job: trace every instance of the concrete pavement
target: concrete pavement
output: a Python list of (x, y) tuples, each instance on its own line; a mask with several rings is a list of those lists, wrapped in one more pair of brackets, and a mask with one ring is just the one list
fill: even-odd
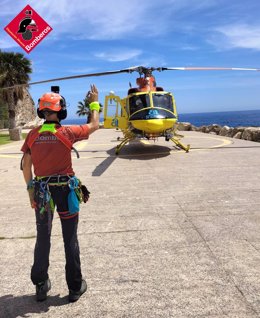
[(260, 144), (256, 143), (193, 132), (185, 132), (184, 143), (190, 143), (192, 148), (189, 154), (175, 149), (173, 144), (162, 139), (157, 142), (134, 142), (124, 148), (119, 156), (114, 156), (114, 148), (118, 144), (117, 137), (122, 135), (116, 131), (100, 129), (88, 140), (76, 144), (80, 154), (80, 159), (73, 158), (76, 173), (91, 192), (91, 200), (86, 204), (81, 206), (79, 232), (82, 268), (88, 284), (88, 292), (72, 305), (67, 302), (67, 290), (64, 271), (64, 251), (59, 220), (56, 213), (53, 224), (52, 243), (49, 274), (53, 286), (45, 303), (35, 303), (34, 288), (29, 279), (35, 241), (35, 225), (34, 212), (29, 205), (22, 174), (19, 170), (21, 141), (0, 147), (0, 191), (1, 195), (0, 214), (0, 269), (1, 273), (0, 294), (0, 318), (25, 317), (109, 317), (114, 318), (142, 317), (146, 318), (169, 317), (184, 318), (188, 317), (241, 318), (260, 317)]

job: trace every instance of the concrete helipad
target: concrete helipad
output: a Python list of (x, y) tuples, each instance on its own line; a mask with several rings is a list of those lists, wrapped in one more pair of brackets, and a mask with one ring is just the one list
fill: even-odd
[(169, 317), (182, 318), (186, 317), (243, 318), (260, 317), (260, 144), (246, 141), (193, 132), (185, 132), (184, 143), (190, 143), (192, 148), (189, 154), (176, 149), (173, 144), (162, 139), (157, 142), (134, 142), (124, 148), (119, 156), (115, 156), (114, 151), (120, 132), (101, 129), (91, 136), (90, 140), (77, 143), (81, 159), (74, 159), (75, 172), (91, 191), (91, 201), (82, 206), (79, 229), (82, 269), (88, 283), (88, 292), (76, 303), (68, 305), (64, 269), (65, 263), (60, 225), (57, 213), (53, 222), (52, 245), (49, 275), (53, 285), (47, 302), (37, 303), (34, 297), (34, 287), (29, 280), (35, 241), (35, 225), (34, 212), (29, 206), (22, 174), (19, 170), (21, 141), (0, 147), (0, 189), (1, 193), (0, 214), (0, 269), (1, 273), (0, 294), (0, 318), (25, 317), (112, 317), (142, 317), (146, 318)]

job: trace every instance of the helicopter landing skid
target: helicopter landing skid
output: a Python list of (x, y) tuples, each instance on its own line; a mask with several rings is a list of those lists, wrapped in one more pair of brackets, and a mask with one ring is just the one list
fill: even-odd
[(116, 146), (115, 154), (118, 155), (120, 151), (132, 138), (127, 138), (129, 137), (125, 138), (124, 138), (120, 144)]
[(182, 144), (177, 138), (172, 137), (172, 138), (169, 139), (174, 142), (176, 145), (178, 147), (186, 151), (187, 152), (189, 152), (190, 146), (189, 144), (187, 145)]
[[(118, 155), (121, 149), (130, 141), (134, 139), (135, 139), (135, 135), (130, 132), (126, 132), (125, 131), (124, 136), (120, 144), (116, 146), (115, 154)], [(119, 140), (118, 138), (117, 140)]]

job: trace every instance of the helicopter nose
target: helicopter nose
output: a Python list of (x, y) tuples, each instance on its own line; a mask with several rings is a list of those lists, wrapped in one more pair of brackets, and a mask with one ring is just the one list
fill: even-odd
[(131, 121), (133, 127), (144, 132), (153, 134), (154, 133), (161, 133), (170, 128), (172, 128), (176, 121), (176, 119), (171, 119), (167, 118), (169, 119), (153, 119), (139, 120), (135, 120)]
[(164, 125), (164, 120), (162, 119), (153, 119), (149, 120), (146, 120), (145, 123), (145, 131), (150, 132), (159, 132), (163, 129)]

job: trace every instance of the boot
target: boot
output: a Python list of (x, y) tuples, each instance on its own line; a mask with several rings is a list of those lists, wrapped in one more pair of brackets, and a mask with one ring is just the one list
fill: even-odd
[(36, 284), (36, 297), (37, 301), (42, 301), (46, 300), (47, 296), (47, 292), (51, 289), (51, 284), (50, 279), (47, 279), (46, 281)]
[(82, 278), (82, 282), (80, 290), (78, 291), (69, 290), (69, 302), (76, 302), (81, 296), (81, 295), (85, 293), (87, 289), (87, 284), (85, 280), (83, 279)]

